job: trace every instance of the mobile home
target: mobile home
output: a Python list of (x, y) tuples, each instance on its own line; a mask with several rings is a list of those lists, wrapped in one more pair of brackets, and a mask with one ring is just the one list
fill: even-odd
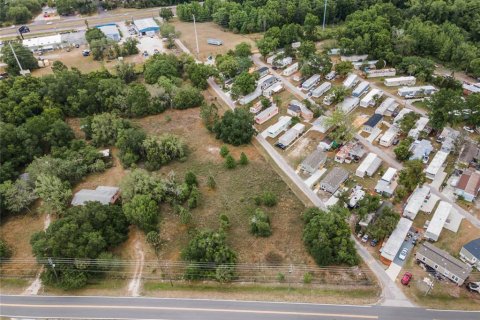
[(269, 127), (266, 131), (266, 136), (269, 137), (274, 138), (278, 136), (279, 134), (287, 129), (291, 123), (292, 118), (289, 116), (281, 116), (277, 122)]
[(279, 138), (278, 143), (286, 147), (287, 146), (289, 145), (302, 134), (306, 126), (300, 123), (297, 123), (284, 134)]
[(430, 85), (426, 85), (428, 86), (407, 87), (402, 87), (398, 89), (398, 95), (402, 97), (409, 98), (428, 96), (436, 92), (437, 90), (436, 88)]
[(344, 79), (343, 86), (348, 89), (349, 89), (356, 85), (359, 81), (358, 76), (355, 74), (349, 74), (345, 80)]
[(449, 153), (442, 151), (438, 151), (425, 171), (427, 179), (428, 178), (434, 180), (436, 176), (441, 170), (447, 158)]
[(318, 98), (331, 89), (332, 85), (330, 82), (325, 82), (312, 91), (312, 97), (317, 98)]
[(273, 105), (268, 108), (264, 110), (257, 115), (255, 117), (255, 122), (258, 124), (262, 124), (270, 119), (276, 115), (279, 111), (278, 107), (275, 105)]
[(283, 76), (289, 76), (293, 74), (298, 71), (299, 67), (299, 63), (297, 62), (293, 64), (284, 69), (282, 73)]
[(375, 153), (369, 153), (363, 161), (359, 166), (356, 171), (356, 175), (361, 178), (362, 178), (366, 175), (371, 176), (376, 172), (381, 165), (382, 161)]
[(367, 92), (370, 86), (369, 82), (365, 81), (361, 81), (353, 91), (352, 94), (352, 96), (356, 97), (360, 97), (362, 95)]
[(315, 74), (305, 81), (302, 85), (302, 89), (306, 91), (310, 90), (313, 86), (314, 86), (320, 81), (321, 77), (319, 74)]
[(378, 89), (374, 88), (360, 101), (360, 106), (365, 107), (374, 106), (377, 100), (383, 96), (383, 91)]
[(359, 105), (360, 99), (356, 97), (346, 97), (343, 102), (339, 103), (336, 108), (340, 108), (346, 114), (351, 112), (352, 111)]
[(253, 101), (262, 95), (262, 90), (258, 88), (256, 88), (255, 91), (239, 99), (238, 101), (240, 105), (245, 105)]
[(412, 76), (404, 76), (406, 77), (401, 77), (389, 78), (384, 80), (384, 85), (387, 86), (411, 86), (415, 85), (416, 81), (416, 78)]
[(207, 38), (207, 43), (210, 45), (220, 46), (223, 45), (223, 41), (219, 39), (209, 38), (208, 40)]
[(274, 65), (279, 68), (284, 68), (292, 63), (293, 60), (292, 57), (285, 57), (285, 58), (277, 60), (274, 61)]
[(399, 104), (396, 101), (396, 100), (390, 97), (387, 97), (380, 105), (375, 111), (375, 113), (380, 114), (386, 116), (391, 116), (392, 112), (397, 108)]
[(380, 139), (379, 144), (384, 147), (390, 147), (397, 136), (399, 131), (395, 126), (391, 126), (382, 136)]
[(367, 78), (384, 77), (395, 76), (396, 74), (396, 69), (392, 68), (388, 68), (384, 69), (377, 69), (369, 70), (366, 72)]

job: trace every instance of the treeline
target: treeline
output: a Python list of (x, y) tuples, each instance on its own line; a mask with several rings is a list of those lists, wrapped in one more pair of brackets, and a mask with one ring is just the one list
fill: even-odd
[(161, 6), (171, 6), (176, 5), (180, 3), (188, 2), (190, 0), (105, 0), (100, 2), (101, 6), (106, 9), (114, 9), (119, 7), (128, 8), (135, 8), (139, 9), (146, 8)]
[(26, 23), (42, 11), (42, 2), (38, 0), (16, 0), (14, 1), (0, 0), (0, 26), (4, 25), (13, 24), (21, 24)]
[(71, 15), (77, 12), (82, 14), (86, 14), (95, 12), (97, 8), (97, 1), (91, 0), (49, 0), (48, 2), (49, 6), (55, 6), (59, 15)]
[(97, 28), (91, 28), (87, 30), (87, 31), (85, 36), (92, 54), (94, 60), (101, 60), (106, 57), (109, 59), (115, 59), (115, 58), (127, 56), (139, 53), (137, 46), (138, 42), (136, 39), (131, 37), (125, 40), (125, 41), (121, 46), (117, 42), (107, 38), (103, 32)]

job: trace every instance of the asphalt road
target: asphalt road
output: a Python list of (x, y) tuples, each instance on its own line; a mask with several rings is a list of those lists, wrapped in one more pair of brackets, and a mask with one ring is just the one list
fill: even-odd
[(209, 320), (224, 319), (235, 320), (254, 319), (267, 320), (306, 319), (342, 319), (425, 320), (429, 319), (448, 320), (452, 319), (463, 320), (479, 320), (480, 312), (440, 311), (418, 308), (405, 308), (377, 306), (328, 305), (295, 303), (256, 302), (244, 301), (180, 299), (113, 297), (18, 296), (11, 296), (1, 295), (0, 300), (0, 316), (22, 318), (65, 318), (76, 319), (80, 318), (111, 319), (188, 319)]

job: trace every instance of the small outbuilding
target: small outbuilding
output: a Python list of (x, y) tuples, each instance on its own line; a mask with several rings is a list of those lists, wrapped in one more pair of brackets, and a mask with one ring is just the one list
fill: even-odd
[(118, 199), (120, 195), (120, 190), (118, 187), (102, 186), (98, 186), (95, 190), (87, 189), (82, 189), (75, 194), (71, 203), (72, 206), (84, 205), (88, 202), (99, 202), (105, 205), (110, 204), (114, 204)]

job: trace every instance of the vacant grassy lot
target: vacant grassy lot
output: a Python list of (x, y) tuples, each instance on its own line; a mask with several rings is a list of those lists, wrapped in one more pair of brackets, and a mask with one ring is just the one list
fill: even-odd
[[(198, 37), (199, 53), (199, 59), (204, 60), (210, 55), (215, 56), (219, 54), (223, 54), (230, 50), (234, 49), (236, 45), (242, 42), (248, 42), (254, 49), (255, 45), (255, 40), (261, 38), (261, 34), (251, 34), (247, 35), (235, 34), (224, 29), (212, 22), (205, 22), (201, 23), (197, 23), (196, 25)], [(176, 19), (171, 23), (175, 26), (176, 30), (181, 32), (180, 39), (193, 55), (196, 51), (196, 46), (194, 28), (193, 23), (186, 22), (182, 22)], [(210, 45), (206, 42), (208, 38), (213, 38), (223, 40), (223, 45), (219, 46)]]

